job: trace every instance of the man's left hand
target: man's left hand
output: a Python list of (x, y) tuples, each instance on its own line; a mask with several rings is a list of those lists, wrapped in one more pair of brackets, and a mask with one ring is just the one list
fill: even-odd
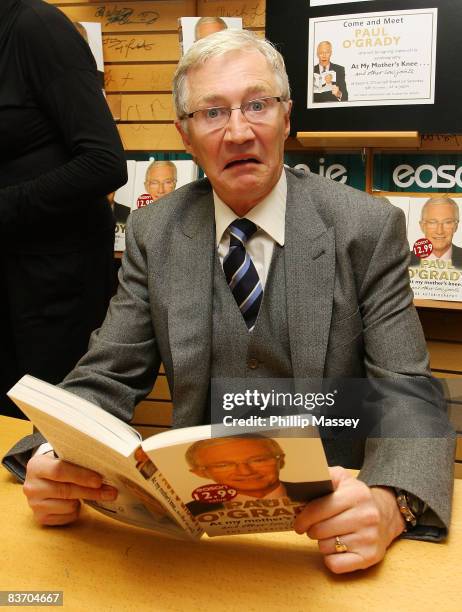
[[(335, 573), (344, 573), (369, 567), (381, 561), (392, 541), (402, 533), (405, 527), (405, 522), (399, 511), (394, 491), (386, 487), (370, 487), (352, 476), (344, 468), (337, 466), (329, 469), (335, 491), (327, 496), (309, 502), (296, 518), (294, 528), (298, 534), (306, 533), (310, 538), (318, 540), (319, 551), (323, 554), (326, 566)], [(336, 552), (336, 536), (347, 548), (347, 552), (340, 553)]]

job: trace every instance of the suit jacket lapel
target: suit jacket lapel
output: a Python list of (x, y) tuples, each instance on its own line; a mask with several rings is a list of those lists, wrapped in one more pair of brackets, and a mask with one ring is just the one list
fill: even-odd
[(294, 378), (316, 377), (320, 379), (323, 375), (332, 314), (335, 271), (335, 243), (333, 227), (328, 228), (320, 217), (309, 194), (309, 181), (297, 179), (292, 173), (287, 172), (288, 187), (286, 216), (285, 261), (289, 337)]
[(213, 200), (210, 187), (199, 193), (198, 197), (184, 208), (184, 217), (175, 239), (172, 257), (168, 314), (168, 325), (170, 348), (172, 355), (174, 382), (173, 400), (175, 407), (175, 426), (183, 426), (201, 422), (206, 404), (210, 375), (212, 319), (213, 269), (215, 246), (215, 230)]

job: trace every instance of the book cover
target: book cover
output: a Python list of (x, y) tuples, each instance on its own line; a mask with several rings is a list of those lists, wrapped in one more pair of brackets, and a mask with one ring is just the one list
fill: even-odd
[(411, 285), (416, 298), (455, 301), (462, 301), (462, 230), (459, 226), (461, 199), (454, 194), (436, 194), (431, 197), (413, 197), (409, 199), (409, 213), (408, 238), (411, 254), (411, 260), (409, 269)]
[(116, 222), (115, 233), (114, 251), (125, 251), (125, 227), (128, 217), (134, 206), (134, 187), (135, 181), (136, 161), (132, 160), (127, 160), (127, 169), (128, 179), (126, 183), (114, 192), (109, 195), (109, 198)]
[(238, 17), (221, 17), (205, 16), (203, 17), (183, 17), (179, 19), (179, 38), (181, 55), (184, 55), (196, 41), (216, 32), (227, 29), (242, 29), (242, 18)]
[(309, 500), (331, 492), (332, 487), (321, 439), (311, 437), (290, 437), (299, 434), (300, 430), (289, 429), (257, 434), (202, 439), (155, 449), (157, 439), (152, 446), (149, 440), (143, 442), (143, 448), (160, 470), (168, 474), (169, 482), (202, 527), (209, 536), (228, 535), (242, 533), (281, 531), (292, 529), (295, 516)]
[(156, 160), (152, 161), (137, 161), (136, 166), (132, 209), (135, 209), (155, 203), (159, 198), (192, 181), (197, 179), (198, 175), (198, 166), (191, 160)]

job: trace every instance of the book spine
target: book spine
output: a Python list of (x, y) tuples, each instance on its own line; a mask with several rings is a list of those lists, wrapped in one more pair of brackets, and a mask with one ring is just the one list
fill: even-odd
[(181, 500), (173, 488), (161, 473), (157, 471), (150, 481), (155, 489), (156, 495), (170, 511), (176, 520), (189, 534), (195, 538), (200, 537), (204, 531), (196, 519), (192, 515)]

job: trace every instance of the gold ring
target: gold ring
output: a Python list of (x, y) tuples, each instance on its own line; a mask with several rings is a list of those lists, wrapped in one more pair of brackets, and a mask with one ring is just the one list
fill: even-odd
[(338, 536), (336, 536), (335, 539), (335, 547), (336, 553), (343, 553), (348, 552), (348, 548), (347, 545), (342, 542)]

